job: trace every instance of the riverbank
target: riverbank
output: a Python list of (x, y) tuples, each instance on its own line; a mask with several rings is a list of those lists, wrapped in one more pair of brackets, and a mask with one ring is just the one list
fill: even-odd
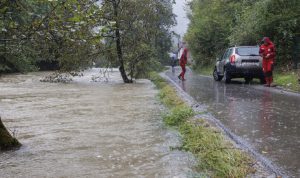
[[(279, 89), (300, 93), (300, 84), (298, 80), (299, 79), (296, 70), (286, 71), (275, 70), (273, 73), (274, 77), (274, 84), (276, 84)], [(212, 77), (212, 74), (214, 66), (212, 65), (208, 65), (210, 66), (194, 67), (193, 66), (193, 70), (199, 74)], [(253, 83), (259, 83), (259, 81), (258, 79), (254, 79)]]
[(172, 87), (161, 77), (155, 73), (151, 73), (150, 78), (160, 90), (159, 97), (162, 103), (168, 107), (169, 111), (164, 117), (164, 123), (169, 126), (178, 130), (182, 136), (183, 141), (183, 145), (176, 149), (182, 149), (191, 152), (197, 157), (198, 161), (197, 169), (207, 177), (244, 177), (248, 176), (253, 177), (264, 177), (261, 175), (270, 175), (269, 171), (265, 171), (259, 163), (254, 161), (248, 154), (238, 147), (220, 131), (210, 123), (209, 123), (204, 119), (199, 117), (199, 112), (195, 110), (179, 96), (176, 90)]
[(153, 83), (148, 80), (141, 79), (132, 84), (124, 84), (118, 69), (109, 70), (108, 80), (101, 75), (100, 69), (94, 68), (85, 71), (83, 76), (73, 77), (69, 83), (60, 83), (40, 82), (40, 80), (51, 73), (42, 72), (14, 75), (7, 75), (0, 79), (0, 115), (7, 129), (15, 132), (18, 139), (22, 144), (21, 149), (5, 152), (0, 152), (0, 160), (1, 178), (18, 177), (130, 177), (192, 177), (194, 171), (193, 167), (195, 162), (192, 155), (183, 151), (168, 149), (180, 145), (180, 139), (177, 132), (167, 129), (162, 122), (161, 114), (163, 107), (157, 100), (156, 96), (158, 92)]

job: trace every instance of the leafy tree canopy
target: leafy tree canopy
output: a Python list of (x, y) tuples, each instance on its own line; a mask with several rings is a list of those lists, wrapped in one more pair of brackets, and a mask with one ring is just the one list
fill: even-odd
[(144, 75), (149, 70), (158, 67), (161, 60), (166, 57), (167, 52), (171, 46), (171, 36), (170, 27), (175, 23), (172, 11), (172, 0), (104, 0), (100, 1), (94, 0), (64, 0), (60, 1), (56, 0), (1, 0), (0, 7), (0, 73), (5, 72), (24, 72), (38, 69), (40, 62), (49, 63), (57, 63), (60, 70), (65, 71), (79, 70), (88, 67), (95, 61), (102, 66), (119, 66), (123, 77), (128, 75), (131, 79)]

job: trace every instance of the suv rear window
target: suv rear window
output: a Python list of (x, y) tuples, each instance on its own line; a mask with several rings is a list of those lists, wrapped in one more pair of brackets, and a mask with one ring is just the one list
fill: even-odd
[(242, 48), (237, 48), (236, 51), (237, 54), (241, 56), (259, 56), (259, 48), (257, 47), (240, 47)]

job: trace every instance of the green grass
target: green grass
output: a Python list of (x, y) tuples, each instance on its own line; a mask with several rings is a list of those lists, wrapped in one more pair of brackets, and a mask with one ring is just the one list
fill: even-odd
[(170, 114), (164, 116), (164, 123), (169, 126), (179, 126), (186, 122), (188, 118), (193, 117), (195, 114), (191, 107), (185, 106), (180, 105), (175, 107), (171, 110)]
[(253, 162), (245, 153), (240, 150), (236, 149), (230, 142), (225, 140), (223, 135), (215, 129), (204, 123), (200, 125), (198, 124), (187, 122), (180, 126), (180, 132), (183, 136), (183, 146), (184, 150), (189, 151), (195, 155), (199, 159), (198, 169), (203, 170), (211, 177), (246, 177), (247, 175), (255, 170), (250, 166)]
[(224, 135), (211, 126), (202, 119), (198, 119), (192, 122), (190, 118), (194, 117), (195, 113), (191, 107), (187, 106), (181, 98), (177, 94), (174, 88), (173, 88), (161, 77), (156, 73), (151, 73), (150, 78), (160, 90), (159, 97), (163, 104), (168, 107), (169, 111), (163, 118), (166, 125), (178, 129), (183, 139), (183, 144), (181, 148), (194, 154), (198, 161), (198, 165), (199, 171), (204, 172), (209, 177), (245, 177), (255, 170), (250, 166), (253, 162), (249, 156), (242, 151), (234, 147), (232, 143), (225, 139)]
[(197, 67), (193, 66), (193, 70), (202, 75), (208, 76), (212, 76), (214, 68), (214, 67), (213, 65), (209, 65), (207, 66), (199, 66)]
[(298, 81), (298, 77), (296, 73), (296, 72), (291, 71), (287, 72), (276, 72), (275, 70), (274, 75), (274, 83), (282, 87), (293, 91), (300, 92), (300, 85)]
[(164, 105), (165, 105), (169, 108), (173, 108), (173, 107), (185, 105), (185, 104), (181, 98), (176, 94), (176, 91), (170, 86), (168, 85), (162, 88), (161, 89), (159, 95), (160, 99)]

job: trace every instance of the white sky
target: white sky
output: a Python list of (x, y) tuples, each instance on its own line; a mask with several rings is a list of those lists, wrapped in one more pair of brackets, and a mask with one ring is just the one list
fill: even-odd
[(186, 1), (188, 0), (176, 0), (176, 4), (173, 5), (173, 13), (177, 15), (176, 20), (177, 20), (177, 24), (173, 29), (176, 33), (181, 35), (181, 39), (183, 37), (187, 30), (188, 26), (189, 20), (186, 15)]

